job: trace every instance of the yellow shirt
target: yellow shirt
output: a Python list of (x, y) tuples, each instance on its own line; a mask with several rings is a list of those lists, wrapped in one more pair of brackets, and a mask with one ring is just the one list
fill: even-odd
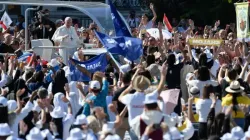
[[(228, 106), (232, 105), (232, 96), (231, 94), (227, 94), (226, 96), (222, 98), (222, 107)], [(250, 105), (250, 98), (246, 96), (238, 96), (237, 99), (238, 104)], [(234, 110), (232, 113), (233, 118), (243, 118), (245, 117), (243, 112), (241, 111), (236, 111), (237, 114), (235, 114)]]

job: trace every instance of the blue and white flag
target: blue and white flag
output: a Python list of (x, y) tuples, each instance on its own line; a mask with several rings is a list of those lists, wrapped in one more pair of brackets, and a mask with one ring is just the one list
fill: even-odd
[(111, 1), (112, 0), (109, 0), (109, 3), (111, 11), (111, 15), (113, 22), (115, 28), (116, 36), (124, 36), (131, 37), (131, 34), (125, 23), (122, 19), (115, 7)]
[(25, 62), (26, 61), (28, 57), (32, 56), (32, 53), (26, 52), (24, 53), (22, 53), (24, 54), (19, 57), (18, 58), (18, 62)]
[(132, 61), (134, 61), (140, 58), (141, 55), (143, 54), (142, 43), (141, 39), (137, 38), (129, 37), (119, 37), (111, 38), (105, 34), (95, 31), (96, 35), (104, 46), (110, 53), (114, 54), (118, 54), (123, 56), (129, 60)]
[[(107, 61), (106, 54), (101, 54), (97, 56), (96, 56), (91, 59), (87, 61), (81, 62), (74, 59), (71, 60), (75, 62), (75, 63), (81, 65), (81, 66), (86, 68), (89, 72), (93, 73), (97, 71), (101, 71), (104, 72), (106, 68), (107, 64)], [(91, 77), (86, 76), (86, 75), (81, 72), (74, 66), (69, 62), (69, 66), (71, 75), (71, 81), (83, 81), (81, 82), (91, 81)]]

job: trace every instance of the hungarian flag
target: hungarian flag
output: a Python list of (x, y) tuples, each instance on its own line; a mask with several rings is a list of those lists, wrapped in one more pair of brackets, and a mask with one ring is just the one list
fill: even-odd
[(5, 31), (7, 29), (6, 25), (1, 21), (0, 22), (0, 28), (4, 29)]
[[(5, 11), (1, 19), (1, 23), (3, 23), (1, 25), (3, 29), (5, 25), (5, 27), (6, 29), (5, 30), (8, 28), (12, 22), (11, 18), (9, 16), (6, 11)], [(4, 26), (3, 27), (3, 25), (4, 25)]]
[(164, 15), (163, 22), (165, 26), (165, 28), (169, 30), (170, 33), (172, 31), (172, 27), (165, 13)]

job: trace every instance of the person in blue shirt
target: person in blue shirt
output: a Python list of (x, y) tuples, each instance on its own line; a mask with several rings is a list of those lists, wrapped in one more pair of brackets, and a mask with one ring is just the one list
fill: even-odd
[[(108, 114), (106, 101), (106, 97), (108, 94), (109, 85), (107, 80), (105, 76), (104, 76), (101, 84), (98, 80), (94, 80), (90, 82), (90, 88), (89, 86), (90, 92), (89, 94), (92, 95), (86, 99), (87, 101), (88, 102), (84, 104), (83, 114), (87, 116), (91, 115), (91, 108), (94, 107), (101, 107), (103, 108), (105, 113)], [(95, 79), (94, 77), (93, 79)]]

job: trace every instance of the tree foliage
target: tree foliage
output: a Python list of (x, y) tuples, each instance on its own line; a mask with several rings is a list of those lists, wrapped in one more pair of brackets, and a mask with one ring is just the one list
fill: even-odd
[(184, 19), (190, 18), (194, 20), (196, 25), (207, 25), (205, 24), (212, 25), (217, 20), (221, 20), (222, 26), (224, 23), (224, 25), (228, 23), (235, 22), (236, 18), (234, 3), (238, 1), (239, 0), (148, 0), (148, 2), (153, 2), (155, 5), (158, 16), (158, 20), (162, 22), (163, 13), (167, 13), (166, 14), (170, 19), (175, 18), (179, 19), (186, 18)]

